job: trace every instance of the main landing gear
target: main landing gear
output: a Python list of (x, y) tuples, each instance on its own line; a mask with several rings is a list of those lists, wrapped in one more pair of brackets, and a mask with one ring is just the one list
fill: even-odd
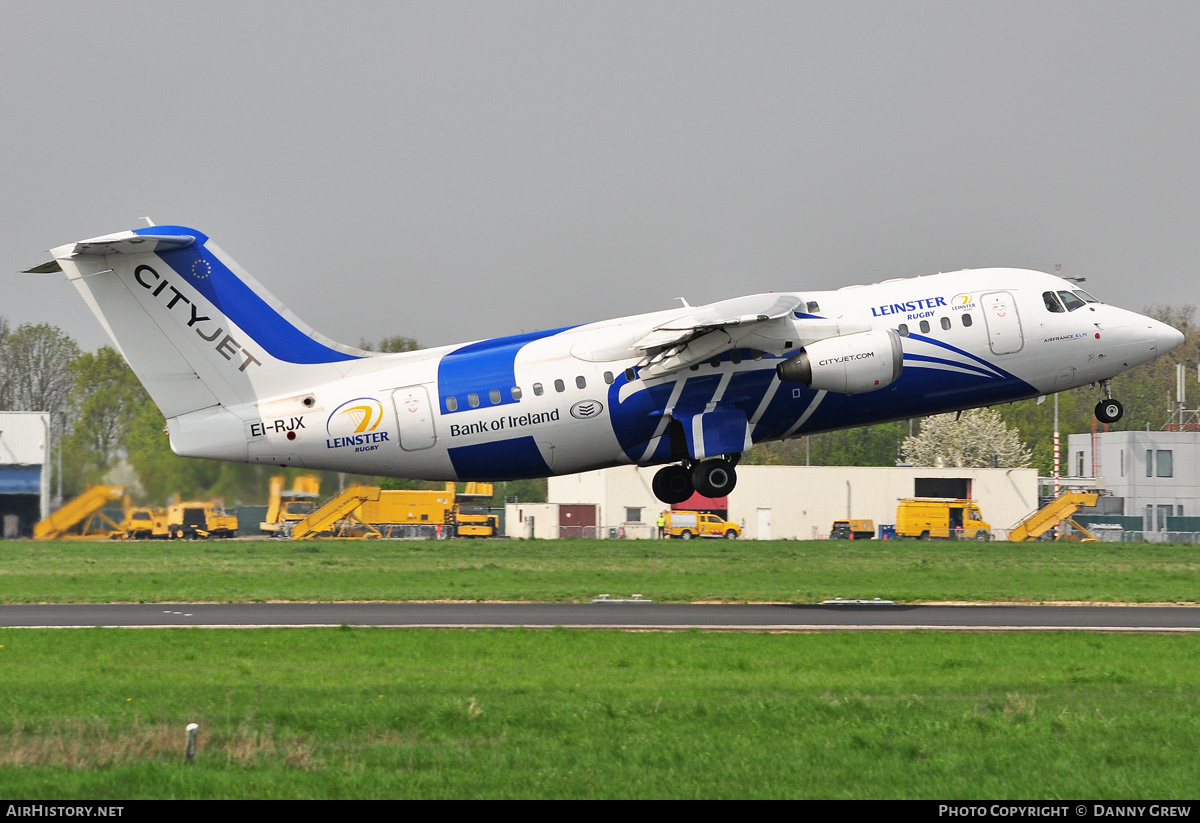
[(1123, 405), (1118, 401), (1112, 398), (1111, 380), (1102, 380), (1101, 386), (1105, 394), (1106, 399), (1101, 400), (1094, 409), (1095, 416), (1099, 422), (1107, 424), (1119, 421), (1124, 413)]
[(653, 492), (659, 500), (668, 505), (680, 504), (697, 492), (704, 497), (714, 498), (728, 495), (736, 485), (735, 465), (741, 454), (737, 454), (717, 459), (685, 462), (664, 467), (655, 474), (652, 484)]

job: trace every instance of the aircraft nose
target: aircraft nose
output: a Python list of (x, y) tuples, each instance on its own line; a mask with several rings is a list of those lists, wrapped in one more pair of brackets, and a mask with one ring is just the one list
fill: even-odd
[(1151, 334), (1156, 346), (1156, 356), (1161, 356), (1179, 347), (1184, 341), (1184, 334), (1170, 325), (1157, 321), (1152, 321), (1151, 328)]

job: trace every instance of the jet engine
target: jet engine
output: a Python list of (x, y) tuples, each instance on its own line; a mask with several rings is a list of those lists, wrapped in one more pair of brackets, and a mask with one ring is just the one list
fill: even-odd
[(903, 349), (898, 331), (891, 329), (874, 330), (823, 339), (807, 345), (797, 354), (777, 365), (777, 374), (781, 380), (805, 384), (814, 389), (851, 394), (874, 391), (893, 383), (900, 375), (903, 364)]

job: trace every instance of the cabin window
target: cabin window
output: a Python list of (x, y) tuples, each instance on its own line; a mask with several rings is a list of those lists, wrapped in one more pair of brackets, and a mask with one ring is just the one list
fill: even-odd
[(519, 401), (522, 396), (522, 390), (516, 386), (511, 387), (511, 396), (514, 401)]
[(968, 314), (964, 313), (961, 318), (962, 320), (962, 325), (965, 327), (970, 327), (973, 322), (972, 316)]
[(479, 405), (479, 399), (478, 395), (474, 393), (470, 393), (468, 396), (468, 403), (471, 408), (477, 408)]
[(561, 379), (555, 379), (554, 384), (555, 390), (560, 393), (565, 391), (565, 382)]
[(900, 324), (898, 327), (898, 333), (903, 337), (907, 337), (909, 334), (909, 329), (907, 324)]
[(636, 371), (634, 367), (628, 367), (624, 373), (627, 381), (632, 381), (636, 379)]
[(500, 391), (495, 389), (489, 391), (489, 399), (493, 405), (501, 403), (501, 395)]
[(606, 384), (610, 385), (614, 383), (614, 374), (610, 371), (606, 371), (603, 376)]
[(808, 313), (813, 314), (820, 312), (819, 304), (815, 301), (807, 301), (807, 305), (806, 303)]
[(456, 397), (451, 396), (446, 398), (446, 406), (448, 411), (452, 412), (457, 410), (458, 406), (458, 402)]
[(577, 376), (575, 381), (577, 388), (582, 389), (586, 388), (586, 380), (584, 376)]
[(1060, 291), (1058, 294), (1066, 308), (1068, 312), (1074, 311), (1084, 306), (1085, 302), (1071, 292), (1067, 291)]
[(542, 396), (544, 391), (542, 384), (538, 383), (533, 383), (533, 391), (535, 396)]
[(1061, 313), (1065, 311), (1052, 290), (1043, 293), (1043, 298), (1046, 309), (1053, 313)]
[(942, 317), (940, 322), (942, 329), (947, 330), (951, 330), (951, 322), (949, 317)]
[(930, 323), (926, 320), (922, 320), (919, 325), (922, 333), (929, 333), (930, 329)]

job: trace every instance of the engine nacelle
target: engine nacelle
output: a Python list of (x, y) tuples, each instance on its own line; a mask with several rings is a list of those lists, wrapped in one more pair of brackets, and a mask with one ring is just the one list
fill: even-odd
[(900, 375), (903, 364), (903, 351), (899, 333), (892, 329), (881, 329), (873, 331), (828, 338), (806, 345), (800, 352), (776, 366), (780, 380), (805, 384), (813, 389), (852, 394), (874, 391), (893, 383)]

